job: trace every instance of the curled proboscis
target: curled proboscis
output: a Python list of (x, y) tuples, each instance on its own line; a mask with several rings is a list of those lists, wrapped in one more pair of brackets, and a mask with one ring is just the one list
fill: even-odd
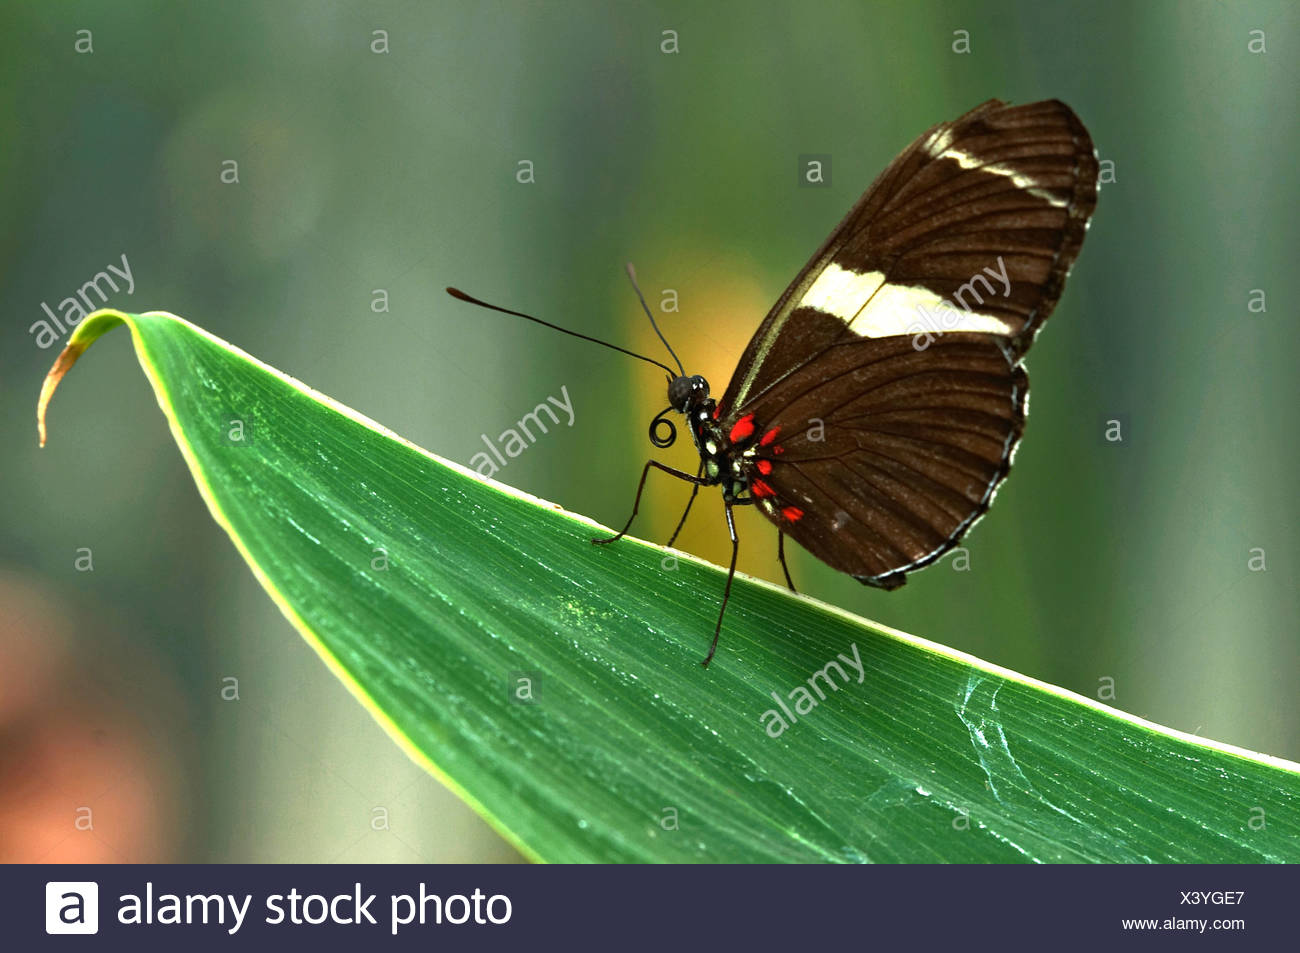
[[(661, 449), (666, 448), (674, 444), (677, 436), (677, 429), (673, 421), (666, 416), (674, 412), (674, 408), (669, 407), (656, 416), (651, 422), (648, 431), (649, 439), (654, 446)], [(661, 426), (667, 428), (666, 433), (660, 431)]]

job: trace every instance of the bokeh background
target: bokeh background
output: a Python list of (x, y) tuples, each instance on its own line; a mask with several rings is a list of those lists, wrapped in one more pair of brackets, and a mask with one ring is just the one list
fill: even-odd
[[(1113, 171), (1064, 299), (1031, 353), (1032, 415), (1014, 472), (959, 563), (947, 559), (891, 594), (865, 589), (796, 549), (791, 567), (804, 592), (1180, 729), (1300, 760), (1297, 505), (1297, 103), (1297, 5), (1292, 2), (721, 3), (57, 3), (10, 1), (0, 7), (0, 388), (0, 506), (0, 860), (499, 861), (517, 857), (481, 820), (403, 757), (280, 616), (205, 510), (122, 333), (104, 339), (58, 394), (48, 448), (37, 451), (33, 406), (57, 346), (41, 349), (30, 326), (125, 253), (135, 282), (109, 300), (123, 310), (171, 309), (442, 455), (463, 462), (538, 402), (567, 388), (577, 416), (511, 461), (498, 478), (610, 524), (622, 524), (648, 444), (644, 427), (665, 404), (661, 375), (635, 361), (445, 297), (448, 284), (659, 356), (621, 267), (634, 260), (651, 303), (678, 296), (661, 323), (687, 365), (722, 390), (747, 339), (781, 290), (878, 171), (920, 131), (988, 99), (1064, 98), (1081, 115)], [(718, 562), (728, 553), (719, 500), (704, 494), (679, 545)], [(741, 512), (742, 569), (776, 579), (775, 535), (756, 513)], [(639, 533), (662, 541), (672, 529), (687, 490), (654, 482)], [(832, 156), (828, 188), (797, 187), (798, 155)], [(1121, 420), (1123, 442), (1106, 441), (1107, 420)], [(228, 678), (239, 678), (239, 700), (222, 697)], [(681, 444), (663, 457), (693, 467)]]

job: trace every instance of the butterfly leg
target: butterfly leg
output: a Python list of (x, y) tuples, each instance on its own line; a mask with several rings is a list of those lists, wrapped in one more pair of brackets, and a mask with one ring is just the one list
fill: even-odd
[(643, 469), (631, 514), (622, 530), (612, 537), (592, 540), (593, 544), (602, 545), (614, 542), (625, 536), (632, 524), (637, 514), (646, 479), (652, 466), (670, 475), (695, 485), (696, 489), (705, 483), (702, 477), (694, 476), (687, 473), (665, 465), (655, 460), (648, 460)]
[(702, 478), (704, 470), (703, 460), (696, 475), (697, 481), (693, 487), (689, 500), (676, 528), (666, 544), (668, 547), (672, 547), (683, 528), (702, 482)]
[(778, 559), (783, 570), (789, 589), (793, 592), (797, 593), (798, 591), (794, 585), (786, 563), (783, 544), (785, 535), (783, 531), (778, 531)]
[(712, 642), (706, 658), (701, 662), (702, 666), (707, 667), (715, 654), (720, 634), (722, 622), (729, 599), (731, 587), (735, 572), (738, 553), (738, 537), (736, 532), (732, 510), (734, 504), (730, 501), (724, 501), (726, 518), (730, 537), (732, 544), (732, 553), (721, 606)]

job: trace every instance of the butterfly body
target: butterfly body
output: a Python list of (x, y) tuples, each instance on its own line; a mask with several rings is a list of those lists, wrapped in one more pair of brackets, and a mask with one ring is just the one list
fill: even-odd
[(732, 505), (758, 504), (766, 509), (770, 507), (772, 492), (762, 477), (770, 473), (775, 455), (785, 450), (775, 442), (777, 431), (758, 429), (751, 415), (734, 421), (721, 421), (717, 402), (710, 397), (707, 381), (699, 375), (688, 376), (682, 375), (669, 383), (670, 408), (686, 416), (701, 461), (698, 486), (721, 485), (725, 503)]

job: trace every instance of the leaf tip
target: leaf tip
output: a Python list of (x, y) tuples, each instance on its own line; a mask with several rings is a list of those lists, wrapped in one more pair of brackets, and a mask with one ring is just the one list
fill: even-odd
[(87, 345), (81, 341), (68, 344), (59, 355), (43, 382), (37, 408), (39, 445), (44, 448), (47, 438), (46, 413), (48, 405), (61, 380), (85, 350)]

